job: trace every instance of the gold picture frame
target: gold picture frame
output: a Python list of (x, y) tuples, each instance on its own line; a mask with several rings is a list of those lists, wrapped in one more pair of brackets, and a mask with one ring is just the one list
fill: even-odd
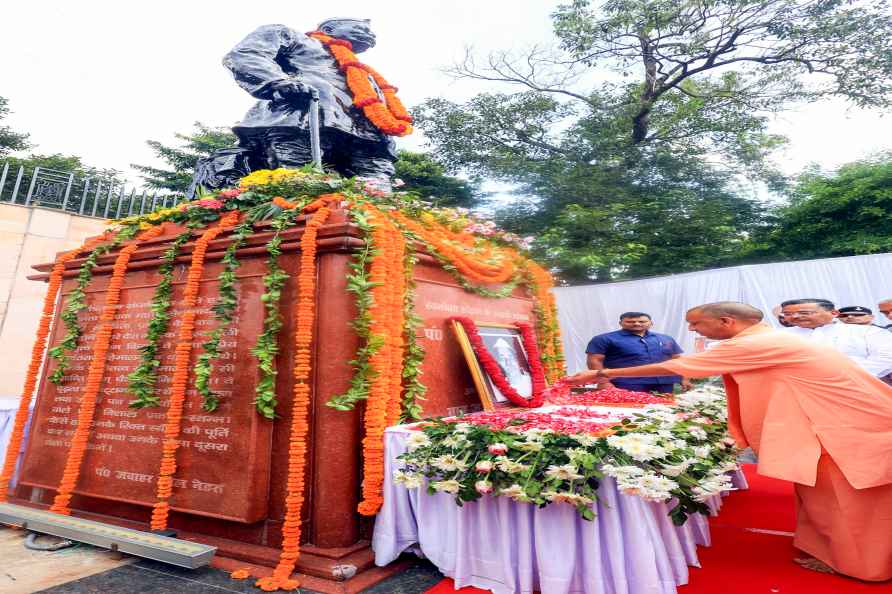
[[(509, 368), (505, 375), (511, 385), (524, 397), (530, 398), (532, 394), (532, 376), (527, 355), (519, 329), (514, 325), (486, 322), (475, 322), (478, 333), (487, 349), (499, 362), (501, 369)], [(489, 411), (516, 407), (496, 387), (478, 359), (470, 340), (461, 323), (453, 319), (452, 328), (469, 368), (477, 392), (484, 410)]]

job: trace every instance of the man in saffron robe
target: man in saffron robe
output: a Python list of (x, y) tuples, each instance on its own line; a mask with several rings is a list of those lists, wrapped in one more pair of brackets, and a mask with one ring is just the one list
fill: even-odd
[(762, 324), (762, 311), (742, 303), (722, 302), (697, 306), (686, 313), (689, 328), (708, 338), (723, 340), (709, 350), (659, 363), (627, 368), (585, 371), (569, 378), (575, 384), (616, 377), (642, 377), (675, 374), (698, 378), (722, 374), (727, 390), (729, 430), (740, 447), (751, 446), (759, 456), (758, 473), (796, 483), (797, 522), (794, 546), (813, 557), (795, 560), (808, 569), (839, 573), (868, 581), (892, 580), (892, 389), (835, 349), (812, 343)]

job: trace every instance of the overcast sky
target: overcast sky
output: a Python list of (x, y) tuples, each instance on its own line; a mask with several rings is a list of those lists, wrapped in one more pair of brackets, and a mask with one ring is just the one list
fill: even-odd
[[(307, 32), (327, 16), (369, 17), (380, 41), (362, 58), (394, 83), (408, 107), (436, 95), (459, 101), (481, 91), (507, 89), (453, 80), (439, 71), (460, 56), (468, 44), (482, 51), (511, 48), (551, 40), (549, 13), (559, 3), (548, 0), (416, 0), (300, 2), (248, 0), (121, 2), (72, 2), (33, 0), (10, 3), (3, 8), (0, 38), (0, 95), (8, 99), (13, 112), (4, 122), (19, 131), (29, 132), (36, 152), (78, 154), (90, 165), (121, 170), (135, 180), (130, 163), (157, 164), (144, 141), (151, 139), (171, 143), (175, 132), (188, 132), (196, 119), (210, 125), (233, 125), (255, 101), (236, 85), (221, 63), (222, 56), (241, 38), (262, 24), (282, 23)], [(785, 114), (773, 123), (773, 131), (790, 136), (792, 144), (778, 159), (785, 172), (794, 173), (812, 161), (828, 169), (892, 146), (892, 119), (873, 112), (847, 109), (841, 102), (810, 105)], [(400, 141), (405, 148), (419, 148), (424, 140), (417, 135)]]

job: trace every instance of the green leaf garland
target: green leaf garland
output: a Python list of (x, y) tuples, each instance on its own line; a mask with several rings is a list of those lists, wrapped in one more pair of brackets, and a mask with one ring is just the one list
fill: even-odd
[(357, 316), (351, 323), (361, 341), (354, 358), (350, 362), (353, 372), (348, 390), (343, 394), (332, 397), (326, 404), (338, 410), (352, 410), (357, 402), (368, 397), (371, 381), (376, 375), (369, 362), (371, 357), (383, 344), (383, 339), (379, 336), (370, 334), (371, 320), (370, 308), (373, 301), (371, 289), (377, 285), (369, 280), (368, 267), (370, 258), (378, 253), (372, 246), (371, 239), (373, 227), (361, 209), (350, 209), (349, 216), (362, 232), (365, 239), (365, 246), (357, 252), (349, 265), (350, 269), (347, 278), (347, 291), (354, 294), (356, 300)]
[(415, 290), (414, 275), (414, 267), (417, 261), (414, 251), (411, 246), (407, 243), (404, 265), (406, 280), (406, 290), (403, 303), (404, 311), (404, 334), (405, 342), (403, 366), (403, 392), (400, 422), (407, 422), (420, 419), (422, 414), (422, 409), (419, 401), (425, 400), (424, 395), (427, 389), (420, 379), (422, 373), (421, 368), (424, 360), (425, 352), (419, 343), (417, 337), (417, 329), (422, 325), (422, 320), (414, 311)]
[(251, 352), (257, 358), (260, 375), (255, 390), (255, 406), (259, 414), (269, 419), (274, 419), (277, 402), (275, 389), (277, 372), (275, 360), (279, 351), (278, 342), (278, 334), (283, 325), (279, 309), (281, 292), (288, 275), (279, 265), (278, 260), (281, 253), (281, 231), (296, 224), (295, 214), (290, 211), (272, 220), (271, 225), (275, 233), (266, 246), (269, 255), (267, 261), (267, 273), (262, 280), (266, 289), (261, 298), (265, 311), (262, 333), (258, 337), (256, 343)]
[(159, 406), (161, 400), (155, 389), (158, 369), (161, 363), (157, 356), (161, 340), (167, 332), (172, 315), (170, 311), (172, 303), (172, 285), (176, 259), (181, 249), (192, 237), (192, 231), (186, 231), (176, 237), (162, 256), (162, 263), (158, 270), (159, 281), (151, 303), (153, 316), (148, 325), (146, 337), (147, 344), (140, 348), (141, 361), (135, 370), (128, 375), (130, 392), (133, 398), (129, 406), (133, 408), (139, 408)]
[(235, 285), (237, 278), (235, 273), (240, 264), (236, 256), (236, 252), (253, 232), (253, 223), (247, 222), (236, 227), (233, 238), (222, 259), (225, 268), (218, 277), (219, 284), (218, 301), (212, 309), (217, 324), (202, 347), (203, 351), (199, 356), (194, 371), (196, 389), (203, 399), (203, 409), (209, 412), (215, 411), (219, 405), (219, 395), (210, 389), (210, 382), (214, 361), (220, 357), (219, 344), (224, 332), (231, 323), (238, 301)]
[(77, 348), (82, 332), (78, 319), (78, 314), (87, 307), (85, 290), (92, 279), (93, 271), (98, 264), (98, 259), (109, 252), (120, 244), (125, 234), (119, 233), (111, 242), (97, 246), (86, 258), (78, 273), (76, 288), (69, 294), (66, 309), (59, 315), (66, 329), (66, 334), (60, 343), (49, 350), (49, 357), (56, 360), (56, 368), (49, 378), (52, 383), (59, 385), (63, 383), (65, 374), (71, 364), (68, 353), (73, 351)]

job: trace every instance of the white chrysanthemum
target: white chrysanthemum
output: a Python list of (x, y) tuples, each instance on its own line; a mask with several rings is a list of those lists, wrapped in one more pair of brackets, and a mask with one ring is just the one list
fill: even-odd
[(684, 459), (680, 464), (662, 466), (661, 471), (665, 476), (676, 477), (684, 473), (696, 460), (690, 459)]
[(582, 433), (578, 433), (569, 436), (576, 441), (584, 447), (589, 447), (593, 446), (597, 444), (599, 438), (593, 436), (588, 434)]
[(583, 478), (583, 475), (578, 474), (578, 469), (575, 465), (569, 464), (563, 465), (550, 465), (545, 472), (545, 475), (551, 478), (563, 480), (577, 480)]
[(462, 471), (467, 468), (467, 464), (462, 460), (451, 454), (446, 454), (432, 459), (432, 465), (441, 470), (449, 472), (458, 470)]
[(423, 485), (424, 477), (418, 473), (406, 472), (401, 470), (397, 470), (393, 474), (394, 483), (399, 484), (409, 489), (417, 488)]
[(579, 459), (580, 458), (588, 455), (588, 450), (581, 448), (570, 448), (564, 451), (567, 456), (568, 456), (570, 463), (577, 464)]
[(467, 433), (471, 430), (473, 426), (469, 423), (461, 422), (463, 423), (456, 423), (453, 427), (453, 431), (456, 433)]
[(448, 436), (441, 441), (442, 445), (447, 447), (452, 448), (462, 447), (466, 442), (466, 440), (462, 434)]
[(698, 426), (692, 426), (688, 428), (688, 432), (695, 438), (700, 440), (704, 440), (708, 439), (708, 435), (706, 431), (702, 428)]
[(623, 451), (634, 459), (643, 462), (665, 457), (668, 453), (667, 449), (661, 446), (655, 445), (655, 436), (649, 435), (630, 434), (622, 436), (611, 436), (607, 438), (608, 444)]
[(711, 452), (710, 446), (706, 445), (702, 446), (698, 446), (693, 448), (694, 455), (700, 458), (708, 458)]
[(503, 456), (498, 456), (495, 461), (497, 468), (503, 472), (514, 474), (526, 471), (529, 467), (525, 464), (513, 461)]
[(442, 481), (437, 481), (430, 484), (436, 491), (450, 493), (454, 494), (458, 492), (461, 486), (458, 480), (444, 480)]
[(428, 435), (419, 431), (413, 431), (406, 440), (408, 450), (413, 451), (421, 447), (426, 447), (430, 445), (431, 441)]
[(525, 493), (524, 489), (520, 485), (515, 483), (508, 487), (500, 490), (500, 494), (511, 498), (516, 501), (523, 501), (521, 502), (529, 501), (529, 497)]
[(523, 451), (536, 452), (541, 451), (544, 447), (543, 443), (539, 441), (525, 441), (523, 442), (519, 442), (514, 446)]

